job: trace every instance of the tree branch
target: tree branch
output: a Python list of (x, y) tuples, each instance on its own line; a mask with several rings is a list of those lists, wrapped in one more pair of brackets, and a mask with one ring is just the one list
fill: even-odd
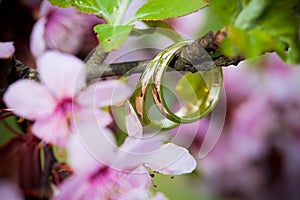
[[(213, 56), (220, 47), (221, 42), (227, 35), (225, 29), (218, 32), (209, 32), (201, 38), (195, 40), (192, 44), (184, 46), (177, 51), (172, 62), (170, 63), (170, 67), (178, 71), (189, 71), (193, 72), (200, 71), (204, 71), (213, 69), (219, 66), (225, 67), (231, 65), (237, 65), (244, 58), (240, 57), (229, 58), (222, 55), (218, 56)], [(108, 64), (99, 63), (95, 63), (90, 58), (86, 64), (88, 71), (87, 83), (94, 79), (116, 76), (130, 75), (143, 72), (150, 60), (145, 60), (128, 62)], [(98, 53), (104, 52), (100, 48)]]
[[(231, 65), (237, 65), (244, 58), (240, 57), (229, 58), (222, 55), (218, 56), (215, 56), (216, 51), (219, 50), (221, 42), (226, 36), (226, 29), (218, 32), (209, 32), (201, 38), (197, 39), (189, 45), (184, 46), (179, 49), (170, 64), (170, 67), (178, 71), (189, 71), (193, 72), (200, 71), (204, 71), (213, 69), (217, 66), (225, 67)], [(87, 80), (87, 84), (94, 79), (111, 77), (116, 76), (127, 76), (136, 73), (142, 73), (150, 60), (144, 60), (128, 62), (107, 64), (102, 64), (108, 54), (102, 50), (101, 45), (98, 45), (90, 55), (86, 58)], [(1, 84), (0, 88), (1, 96), (9, 84), (19, 79), (28, 78), (39, 81), (38, 73), (35, 69), (23, 64), (13, 57), (8, 60), (0, 60), (0, 73), (1, 77), (6, 77), (6, 80)]]
[(86, 61), (87, 79), (88, 80), (90, 80), (94, 78), (93, 76), (98, 70), (99, 67), (103, 65), (103, 63), (108, 54), (108, 53), (104, 51), (100, 44), (98, 44), (98, 45), (88, 56), (85, 60)]
[(2, 97), (5, 91), (9, 85), (17, 80), (27, 78), (34, 80), (39, 81), (38, 71), (22, 63), (13, 56), (6, 59), (0, 59), (0, 96)]

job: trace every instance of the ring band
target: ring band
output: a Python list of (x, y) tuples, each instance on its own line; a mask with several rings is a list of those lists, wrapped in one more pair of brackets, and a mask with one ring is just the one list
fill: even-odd
[[(173, 128), (183, 123), (189, 123), (194, 122), (204, 117), (212, 111), (219, 99), (222, 90), (223, 82), (223, 75), (221, 67), (217, 67), (214, 69), (206, 71), (198, 71), (193, 73), (201, 80), (201, 86), (206, 91), (199, 94), (193, 90), (192, 86), (187, 85), (186, 90), (195, 92), (192, 97), (194, 103), (191, 107), (191, 103), (188, 98), (182, 107), (181, 107), (175, 112), (170, 108), (166, 100), (167, 97), (163, 82), (165, 74), (171, 62), (175, 56), (177, 51), (182, 47), (190, 44), (194, 41), (183, 41), (175, 44), (165, 49), (155, 56), (149, 63), (141, 76), (136, 90), (132, 96), (130, 101), (138, 116), (141, 122), (145, 126), (149, 125), (149, 126), (161, 129), (168, 129)], [(150, 111), (149, 104), (155, 105), (155, 107), (160, 113), (158, 119), (153, 119), (149, 114)], [(203, 48), (203, 54), (206, 53), (206, 57), (210, 58), (209, 64), (215, 63), (214, 62)], [(188, 79), (183, 81), (187, 83)]]

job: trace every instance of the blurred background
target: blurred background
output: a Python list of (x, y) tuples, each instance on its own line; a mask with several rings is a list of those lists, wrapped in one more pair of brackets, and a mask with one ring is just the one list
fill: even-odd
[[(210, 115), (196, 123), (183, 125), (169, 133), (174, 134), (179, 128), (182, 134), (178, 143), (193, 139), (190, 150), (198, 160), (198, 167), (192, 174), (172, 177), (155, 174), (153, 180), (154, 190), (164, 192), (169, 199), (176, 200), (187, 199), (191, 200), (236, 199), (250, 200), (271, 199), (285, 199), (292, 200), (300, 198), (300, 96), (300, 70), (298, 66), (285, 65), (275, 53), (269, 53), (260, 57), (244, 61), (237, 66), (231, 66), (224, 68), (224, 92), (227, 98), (220, 101), (226, 105), (226, 114), (225, 123), (220, 138), (210, 153), (203, 158), (199, 159), (199, 151), (207, 132), (208, 126), (215, 126)], [(0, 42), (14, 41), (16, 58), (27, 65), (35, 67), (36, 45), (32, 43), (34, 27), (41, 18), (47, 19), (48, 23), (44, 25), (45, 33), (41, 36), (46, 44), (46, 49), (56, 48), (62, 51), (72, 53), (83, 59), (97, 44), (97, 40), (92, 28), (96, 23), (103, 23), (102, 20), (69, 11), (65, 14), (59, 9), (53, 8), (41, 9), (41, 0), (1, 0), (0, 5)], [(221, 28), (217, 17), (208, 7), (198, 12), (184, 17), (165, 21), (187, 39), (200, 37), (209, 31), (215, 31)], [(12, 127), (20, 129), (12, 116), (0, 122), (0, 145), (7, 143), (13, 136), (7, 126), (8, 122)], [(156, 52), (148, 51), (143, 54), (135, 54), (129, 58), (125, 55), (123, 60), (151, 58)], [(129, 49), (133, 47), (130, 38), (125, 45)], [(6, 164), (2, 159), (0, 168), (6, 168)], [(109, 62), (113, 62), (117, 59), (112, 55)], [(150, 41), (162, 45), (160, 40), (154, 41)], [(65, 37), (70, 37), (71, 41), (66, 41)], [(173, 42), (165, 41), (166, 46)], [(63, 21), (58, 20), (62, 16)]]

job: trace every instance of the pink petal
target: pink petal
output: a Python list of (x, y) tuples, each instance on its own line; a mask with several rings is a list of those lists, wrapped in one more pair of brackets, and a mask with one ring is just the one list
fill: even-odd
[(59, 7), (53, 6), (52, 5), (52, 4), (47, 1), (43, 1), (40, 6), (40, 14), (41, 16), (45, 16), (51, 12), (52, 10), (52, 12), (58, 9), (59, 9)]
[(91, 121), (95, 121), (100, 127), (105, 127), (111, 123), (112, 122), (112, 118), (109, 113), (108, 113), (104, 111), (99, 108), (88, 107), (79, 110), (74, 117), (75, 117), (74, 123), (87, 123)]
[(114, 137), (111, 131), (100, 126), (97, 126), (97, 124), (94, 120), (89, 123), (84, 123), (76, 124), (75, 131), (74, 133), (78, 136), (81, 143), (87, 152), (93, 157), (101, 164), (109, 165), (111, 162), (115, 157), (115, 151), (117, 147), (115, 142)]
[(148, 199), (151, 195), (150, 191), (149, 190), (149, 186), (151, 185), (151, 181), (152, 181), (148, 171), (145, 167), (141, 166), (128, 173), (123, 173), (123, 177), (125, 178), (121, 178), (118, 183), (120, 188), (123, 188), (123, 193), (119, 198), (118, 196), (118, 200), (125, 199), (123, 200), (134, 199)]
[(151, 200), (168, 200), (168, 199), (165, 195), (161, 193), (157, 193), (155, 196), (150, 199)]
[(14, 47), (13, 42), (0, 42), (0, 59), (6, 59), (12, 56), (13, 56), (14, 52), (15, 52), (15, 48)]
[(32, 132), (39, 138), (48, 143), (50, 143), (58, 146), (65, 147), (65, 146), (67, 142), (69, 130), (68, 124), (66, 119), (64, 115), (59, 114), (55, 114), (57, 115), (48, 118), (40, 119), (36, 120), (32, 128)]
[(56, 102), (55, 100), (45, 86), (30, 80), (21, 80), (12, 84), (8, 89), (4, 95), (4, 100), (6, 104), (9, 108), (12, 108), (14, 113), (18, 115), (26, 118), (31, 120), (51, 115), (54, 111), (56, 106)]
[(151, 168), (152, 170), (157, 171), (164, 174), (171, 174), (175, 175), (187, 173), (191, 173), (196, 167), (196, 162), (192, 155), (190, 155), (187, 149), (183, 148), (171, 143), (169, 143), (164, 145), (158, 150), (149, 154), (144, 160), (145, 165)]
[(75, 94), (79, 92), (85, 85), (86, 73), (84, 66), (84, 64), (81, 60), (74, 56), (57, 52), (58, 51), (48, 51), (41, 56), (37, 60), (37, 64), (40, 75), (42, 81), (45, 85), (49, 87), (56, 96), (61, 99), (62, 98), (71, 97)]
[(78, 136), (74, 134), (72, 135), (71, 135), (67, 145), (68, 158), (68, 162), (72, 168), (73, 169), (78, 173), (86, 172), (88, 171), (92, 171), (101, 164), (91, 155), (83, 145)]
[(157, 151), (161, 146), (167, 138), (166, 136), (161, 134), (162, 135), (151, 136), (153, 135), (144, 135), (144, 137), (140, 138), (131, 137), (127, 137), (124, 143), (122, 144), (121, 149), (123, 151), (125, 151), (135, 153), (147, 153), (155, 151)]
[(84, 105), (95, 105), (101, 107), (112, 105), (116, 105), (124, 102), (132, 93), (131, 89), (124, 83), (120, 81), (113, 80), (110, 80), (106, 81), (101, 81), (93, 84), (87, 88), (78, 95), (78, 101), (82, 103)]
[(32, 53), (35, 57), (39, 57), (46, 49), (46, 43), (44, 38), (45, 28), (46, 18), (42, 18), (38, 20), (33, 27), (30, 38), (30, 49)]
[(61, 185), (59, 189), (59, 193), (53, 196), (52, 199), (55, 200), (61, 200), (72, 199), (77, 200), (82, 199), (82, 195), (83, 197), (85, 193), (89, 192), (90, 187), (89, 183), (89, 179), (91, 172), (87, 172), (89, 173), (82, 173), (78, 175), (73, 175), (64, 181), (62, 185)]
[(135, 168), (144, 165), (145, 158), (152, 154), (152, 153), (157, 151), (161, 146), (165, 140), (167, 138), (163, 135), (158, 135), (160, 136), (152, 136), (140, 138), (131, 137), (127, 137), (125, 141), (122, 145), (118, 150), (116, 157), (111, 165), (115, 168), (121, 170), (128, 170), (130, 171)]
[[(47, 22), (45, 27), (45, 31), (44, 38), (47, 44), (50, 49), (55, 49), (65, 53), (76, 54), (79, 52), (84, 40), (85, 35), (84, 34), (86, 30), (84, 27), (86, 21), (83, 17), (83, 15), (79, 14), (75, 9), (71, 8), (66, 8), (64, 9), (58, 9), (52, 12), (48, 15)], [(76, 27), (76, 29), (73, 28)]]
[(149, 175), (149, 171), (143, 166), (141, 166), (128, 173), (126, 179), (126, 180), (124, 184), (122, 183), (120, 183), (121, 187), (122, 185), (123, 184), (123, 187), (132, 188), (141, 188), (148, 189), (151, 184), (151, 180), (152, 181)]
[(142, 137), (143, 133), (143, 128), (133, 108), (131, 104), (127, 101), (125, 104), (126, 113), (125, 120), (127, 132), (129, 136), (136, 137)]
[(189, 173), (193, 171), (196, 166), (196, 162), (194, 158), (190, 155), (188, 151), (184, 148), (171, 143), (166, 144), (162, 145), (165, 137), (160, 135), (148, 138), (136, 138), (128, 137), (122, 146), (119, 148), (114, 161), (111, 166), (118, 169), (129, 170), (135, 168), (139, 166), (146, 166), (152, 169), (152, 170), (160, 172), (164, 174), (174, 174), (172, 175), (180, 174)]
[(118, 200), (141, 200), (145, 199), (143, 200), (149, 199), (150, 193), (148, 189), (144, 189), (136, 188), (134, 189), (132, 189), (127, 192), (128, 193), (122, 194), (119, 198), (118, 196)]

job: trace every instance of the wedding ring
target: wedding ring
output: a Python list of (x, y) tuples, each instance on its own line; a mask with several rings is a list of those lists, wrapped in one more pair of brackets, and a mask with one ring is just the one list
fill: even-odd
[[(161, 129), (161, 130), (173, 128), (183, 123), (190, 123), (199, 120), (207, 115), (212, 111), (219, 99), (222, 90), (223, 82), (223, 76), (221, 67), (215, 67), (213, 70), (201, 71), (201, 65), (214, 64), (214, 62), (205, 50), (201, 50), (201, 56), (205, 62), (201, 63), (190, 63), (192, 67), (196, 68), (196, 72), (188, 72), (184, 75), (182, 75), (183, 72), (172, 70), (170, 66), (176, 57), (178, 50), (182, 47), (190, 44), (194, 41), (182, 41), (171, 46), (163, 50), (150, 61), (140, 78), (136, 89), (130, 100), (130, 101), (138, 116), (143, 126), (148, 126)], [(169, 85), (166, 76), (169, 73), (173, 73), (179, 80), (177, 84)], [(173, 101), (172, 105), (168, 104)]]

